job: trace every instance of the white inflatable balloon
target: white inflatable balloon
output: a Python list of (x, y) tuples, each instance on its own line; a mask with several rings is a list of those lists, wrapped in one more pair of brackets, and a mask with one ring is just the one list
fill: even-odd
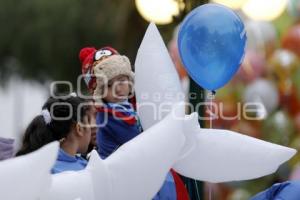
[(52, 177), (52, 184), (49, 191), (42, 196), (41, 200), (107, 200), (111, 199), (112, 192), (113, 186), (112, 188), (110, 173), (106, 167), (105, 161), (101, 159), (95, 149), (91, 154), (89, 162), (87, 166), (84, 170), (76, 171), (67, 171), (62, 173), (54, 174)]
[(182, 89), (177, 71), (171, 59), (167, 49), (155, 24), (151, 22), (146, 32), (138, 51), (135, 63), (135, 72), (137, 75), (135, 78), (135, 89), (137, 101), (138, 114), (141, 119), (142, 126), (145, 131), (147, 129), (165, 117), (170, 111), (174, 103), (184, 101), (185, 95)]
[(10, 200), (34, 200), (38, 199), (44, 193), (45, 193), (51, 184), (51, 176), (50, 171), (56, 159), (58, 151), (58, 142), (53, 142), (32, 153), (22, 156), (6, 160), (0, 162), (0, 189), (1, 199)]
[[(273, 173), (278, 167), (278, 166), (292, 157), (296, 151), (292, 149), (242, 135), (231, 131), (211, 129), (201, 129), (198, 122), (196, 113), (186, 118), (190, 118), (195, 122), (191, 124), (191, 120), (183, 121), (188, 122), (188, 125), (184, 125), (184, 133), (186, 137), (186, 141), (178, 159), (179, 159), (173, 167), (181, 174), (195, 179), (212, 182), (224, 182), (238, 180), (244, 180), (256, 178)], [(177, 74), (173, 71), (175, 67), (169, 61), (169, 57), (159, 33), (154, 24), (150, 24), (140, 48), (136, 60), (136, 76), (135, 74), (137, 101), (138, 104), (153, 103), (159, 110), (161, 105), (168, 104), (179, 101), (176, 99), (170, 100), (166, 98), (164, 94), (172, 93), (175, 97), (177, 93), (181, 93), (180, 84)], [(152, 117), (157, 115), (151, 110), (144, 107), (140, 107), (139, 116), (144, 127), (147, 128), (156, 123), (157, 119)], [(168, 74), (170, 81), (165, 81), (160, 78), (160, 74)], [(161, 95), (159, 101), (152, 98), (157, 93)], [(143, 99), (143, 94), (149, 97), (148, 99)], [(166, 115), (170, 109), (166, 109), (164, 111)]]
[(182, 104), (174, 107), (173, 111), (160, 122), (122, 146), (110, 156), (104, 160), (101, 160), (96, 151), (93, 152), (88, 165), (85, 170), (73, 172), (67, 172), (54, 175), (50, 191), (41, 200), (72, 200), (76, 199), (87, 200), (122, 200), (126, 199), (135, 200), (150, 200), (157, 192), (163, 183), (168, 172), (171, 168), (173, 164), (178, 158), (185, 141), (183, 133), (183, 121), (188, 125), (188, 121), (193, 122), (188, 119), (184, 120), (184, 106)]
[(191, 144), (194, 146), (187, 156), (177, 162), (173, 167), (177, 172), (185, 176), (195, 179), (215, 183), (242, 180), (247, 180), (261, 177), (275, 172), (281, 164), (290, 159), (296, 152), (296, 150), (286, 147), (270, 143), (231, 131), (218, 129), (201, 129), (198, 123), (197, 115), (194, 115), (194, 122), (188, 121), (188, 125), (184, 126), (190, 128), (187, 130), (189, 134), (194, 136), (194, 140), (191, 140), (197, 144)]
[(68, 171), (61, 173), (52, 175), (52, 184), (49, 191), (42, 196), (41, 200), (95, 200), (95, 194), (93, 186), (92, 177), (92, 175), (89, 170), (83, 170), (79, 171)]

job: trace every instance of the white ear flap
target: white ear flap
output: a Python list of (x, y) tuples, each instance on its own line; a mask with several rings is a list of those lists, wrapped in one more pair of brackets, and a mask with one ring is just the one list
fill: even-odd
[(97, 76), (96, 82), (96, 84), (97, 82), (96, 87), (93, 93), (93, 99), (94, 99), (96, 103), (100, 104), (104, 103), (102, 101), (104, 90), (104, 82), (102, 78), (100, 77), (98, 78)]
[(58, 149), (58, 142), (53, 142), (32, 153), (0, 162), (0, 186), (1, 199), (18, 200), (22, 199), (27, 200), (39, 199), (39, 197), (47, 191), (51, 183), (51, 178), (50, 171), (57, 157)]
[[(125, 64), (126, 62), (126, 65), (131, 66), (130, 60), (129, 60), (127, 56), (122, 56), (122, 59)], [(130, 66), (130, 68), (131, 68), (131, 67)]]

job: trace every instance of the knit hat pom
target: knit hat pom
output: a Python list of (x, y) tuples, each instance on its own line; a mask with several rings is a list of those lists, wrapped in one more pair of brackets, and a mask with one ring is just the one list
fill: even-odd
[(86, 58), (90, 55), (94, 53), (96, 50), (96, 48), (92, 47), (86, 47), (81, 49), (79, 54), (79, 58), (81, 62), (82, 64)]

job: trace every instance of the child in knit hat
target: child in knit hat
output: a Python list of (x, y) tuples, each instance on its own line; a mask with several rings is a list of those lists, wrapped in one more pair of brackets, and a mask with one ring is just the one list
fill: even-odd
[[(114, 152), (123, 144), (127, 142), (142, 132), (142, 129), (138, 120), (136, 112), (133, 105), (129, 100), (132, 93), (134, 77), (129, 59), (125, 56), (121, 55), (114, 49), (110, 47), (105, 47), (98, 50), (92, 47), (86, 47), (81, 50), (79, 56), (82, 63), (82, 71), (86, 84), (96, 103), (97, 107), (97, 111), (96, 123), (98, 126), (97, 136), (98, 154), (104, 159)], [(164, 183), (164, 184), (153, 200), (173, 200), (177, 199), (176, 189), (173, 177), (169, 172)]]
[(142, 131), (137, 119), (133, 106), (129, 101), (129, 97), (132, 89), (133, 78), (133, 74), (129, 60), (126, 56), (119, 55), (117, 51), (110, 47), (105, 47), (97, 51), (95, 48), (85, 48), (80, 51), (80, 59), (83, 64), (82, 69), (85, 81), (89, 89), (92, 94), (97, 106), (97, 111), (96, 124), (101, 127), (98, 131), (96, 138), (97, 138), (98, 151), (100, 156), (104, 159), (116, 150), (120, 146), (136, 136)]

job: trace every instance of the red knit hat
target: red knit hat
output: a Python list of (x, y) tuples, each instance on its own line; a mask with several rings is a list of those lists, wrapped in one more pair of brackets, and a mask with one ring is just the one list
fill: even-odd
[(86, 83), (88, 88), (93, 94), (95, 100), (96, 95), (98, 100), (102, 93), (102, 87), (105, 81), (102, 77), (106, 77), (107, 82), (108, 81), (115, 77), (119, 75), (125, 75), (129, 77), (133, 82), (134, 74), (131, 69), (131, 65), (129, 59), (125, 56), (119, 54), (114, 48), (110, 47), (104, 47), (98, 50), (93, 47), (86, 47), (80, 50), (79, 57), (82, 64), (82, 74), (84, 75), (84, 79)]
[(79, 54), (79, 58), (82, 64), (82, 73), (84, 76), (85, 83), (87, 84), (88, 89), (92, 92), (96, 87), (96, 78), (94, 74), (94, 68), (93, 70), (94, 64), (94, 62), (99, 61), (108, 56), (119, 54), (116, 50), (110, 47), (104, 47), (98, 50), (94, 47), (86, 47), (82, 49), (81, 49)]

